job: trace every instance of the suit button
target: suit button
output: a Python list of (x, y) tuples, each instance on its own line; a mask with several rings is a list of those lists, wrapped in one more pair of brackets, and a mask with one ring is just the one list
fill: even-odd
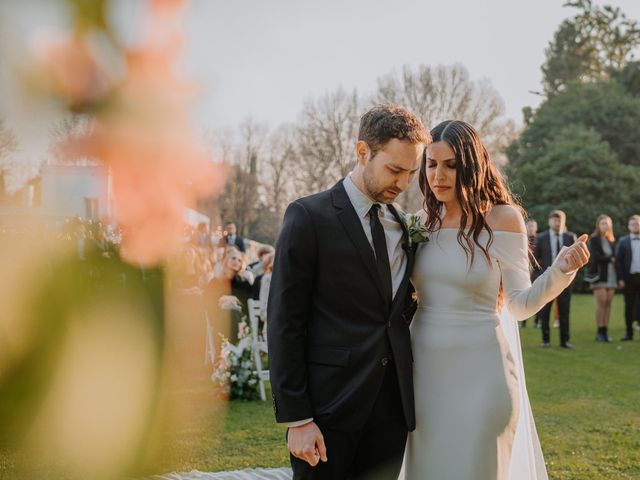
[(385, 357), (383, 358), (382, 358), (381, 362), (382, 366), (387, 366), (387, 365), (389, 361), (390, 360), (386, 357)]

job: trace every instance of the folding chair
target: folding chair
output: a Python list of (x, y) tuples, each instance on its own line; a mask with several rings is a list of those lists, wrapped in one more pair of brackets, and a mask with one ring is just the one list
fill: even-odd
[(265, 382), (269, 381), (269, 371), (262, 368), (261, 352), (268, 353), (267, 343), (262, 336), (258, 334), (260, 314), (260, 304), (257, 300), (249, 299), (248, 302), (248, 306), (252, 339), (252, 345), (253, 357), (259, 379), (259, 387), (261, 399), (264, 401), (266, 400), (265, 385), (264, 387)]

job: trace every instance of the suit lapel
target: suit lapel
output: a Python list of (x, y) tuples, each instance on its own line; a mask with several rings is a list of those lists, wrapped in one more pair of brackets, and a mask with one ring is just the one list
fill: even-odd
[(332, 192), (333, 204), (337, 210), (337, 216), (343, 227), (353, 243), (368, 271), (372, 277), (381, 295), (385, 296), (381, 280), (378, 273), (373, 250), (363, 230), (362, 223), (348, 197), (341, 180), (340, 182), (333, 187)]

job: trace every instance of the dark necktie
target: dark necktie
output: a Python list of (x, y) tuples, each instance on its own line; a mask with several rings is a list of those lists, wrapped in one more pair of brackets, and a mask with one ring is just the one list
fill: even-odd
[(556, 237), (556, 258), (560, 251), (561, 248), (560, 243), (560, 234), (557, 234)]
[(390, 302), (392, 298), (392, 287), (390, 265), (388, 255), (384, 229), (380, 221), (379, 214), (381, 208), (380, 204), (373, 204), (369, 212), (370, 220), (370, 224), (378, 272), (383, 287), (383, 291), (386, 300)]

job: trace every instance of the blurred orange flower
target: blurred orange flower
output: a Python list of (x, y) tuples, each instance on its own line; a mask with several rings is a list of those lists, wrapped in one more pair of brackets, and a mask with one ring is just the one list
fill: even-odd
[(107, 164), (111, 172), (114, 214), (123, 231), (122, 253), (127, 260), (145, 265), (156, 264), (171, 253), (180, 240), (184, 221), (184, 207), (194, 207), (197, 197), (214, 195), (221, 190), (227, 175), (227, 166), (212, 161), (198, 139), (188, 115), (188, 105), (195, 91), (195, 86), (184, 79), (176, 72), (175, 64), (179, 58), (184, 39), (180, 27), (179, 14), (184, 2), (179, 0), (150, 0), (147, 23), (143, 29), (143, 37), (137, 48), (123, 51), (127, 71), (121, 82), (114, 86), (107, 103), (96, 112), (94, 126), (85, 137), (69, 139), (62, 150), (71, 157), (82, 156), (96, 158)]

